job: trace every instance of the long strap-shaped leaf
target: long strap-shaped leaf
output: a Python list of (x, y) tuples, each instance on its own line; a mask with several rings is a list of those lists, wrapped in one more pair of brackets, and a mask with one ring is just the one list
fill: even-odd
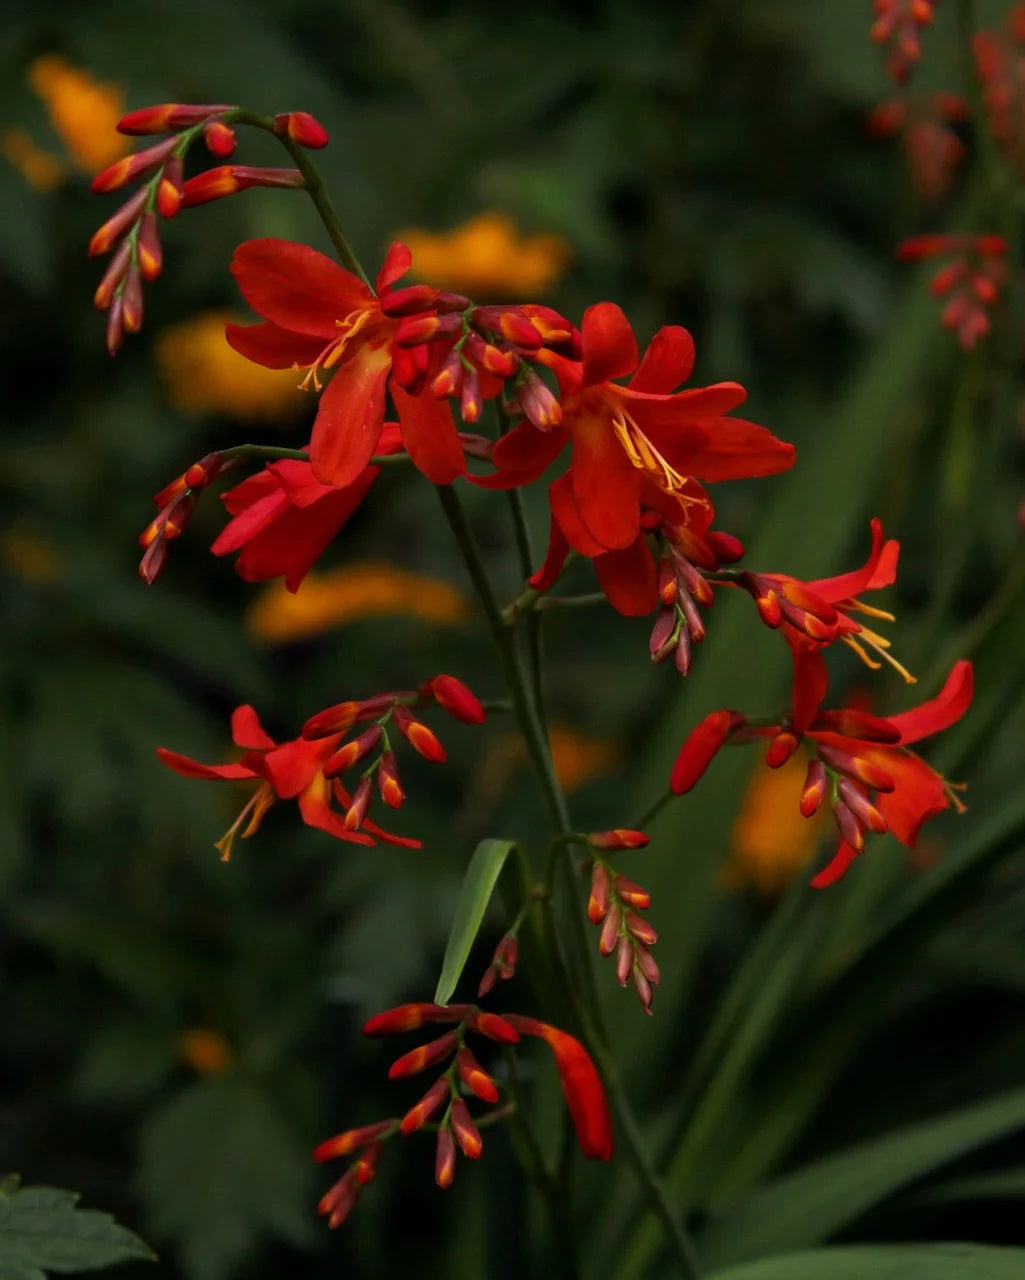
[(516, 842), (496, 839), (485, 839), (478, 844), (466, 870), (444, 955), (441, 973), (434, 998), (436, 1004), (447, 1004), (454, 993), (506, 858), (516, 847)]
[(707, 1275), (707, 1280), (822, 1280), (827, 1277), (831, 1280), (1019, 1280), (1025, 1273), (1025, 1251), (964, 1244), (945, 1244), (926, 1246), (857, 1247), (816, 1250), (767, 1259)]

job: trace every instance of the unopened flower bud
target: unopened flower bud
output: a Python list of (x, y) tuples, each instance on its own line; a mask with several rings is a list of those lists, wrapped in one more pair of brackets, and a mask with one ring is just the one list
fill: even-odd
[(650, 905), (651, 900), (649, 892), (641, 886), (621, 875), (616, 875), (613, 882), (614, 889), (619, 898), (631, 906), (638, 909), (647, 909)]
[(632, 973), (635, 988), (644, 1010), (648, 1015), (652, 1013), (651, 1007), (653, 996), (652, 986), (640, 968), (635, 966)]
[(643, 832), (629, 829), (612, 829), (607, 831), (588, 834), (587, 840), (594, 848), (603, 851), (615, 851), (647, 847), (651, 838)]
[(203, 133), (204, 141), (210, 154), (219, 159), (225, 159), (232, 155), (237, 145), (237, 141), (235, 131), (221, 120), (211, 120), (205, 127)]
[(670, 606), (663, 606), (660, 610), (649, 639), (649, 650), (652, 662), (659, 663), (666, 659), (675, 649), (678, 636), (679, 620), (675, 604)]
[(766, 764), (771, 768), (780, 768), (794, 753), (800, 744), (797, 736), (790, 732), (785, 731), (776, 735), (770, 744), (765, 757)]
[(498, 1100), (499, 1094), (495, 1081), (481, 1066), (470, 1050), (464, 1047), (456, 1054), (456, 1067), (461, 1080), (474, 1095), (486, 1102), (493, 1103)]
[(465, 1102), (457, 1097), (452, 1100), (450, 1117), (451, 1129), (462, 1152), (467, 1158), (476, 1159), (481, 1155), (483, 1144), (480, 1134), (471, 1117)]
[(451, 1184), (454, 1177), (456, 1158), (455, 1144), (450, 1128), (444, 1127), (438, 1130), (435, 1167), (435, 1181), (440, 1188), (447, 1189)]
[(451, 675), (442, 674), (435, 677), (420, 689), (421, 694), (431, 697), (453, 717), (466, 723), (479, 724), (485, 721), (486, 713), (480, 701), (464, 683)]
[(401, 733), (420, 755), (433, 762), (440, 763), (446, 761), (446, 752), (441, 742), (428, 726), (414, 717), (406, 708), (397, 705), (393, 714), (394, 722)]
[(445, 1077), (440, 1077), (431, 1087), (423, 1097), (403, 1117), (400, 1126), (401, 1133), (405, 1136), (420, 1129), (438, 1110), (449, 1099), (451, 1090), (448, 1081)]
[(468, 1027), (500, 1043), (507, 1044), (513, 1044), (518, 1043), (520, 1038), (519, 1033), (513, 1024), (499, 1015), (485, 1012), (477, 1012), (469, 1015), (466, 1020)]
[(842, 778), (838, 785), (838, 793), (841, 800), (848, 806), (860, 823), (877, 834), (884, 834), (888, 829), (887, 820), (870, 801), (867, 794), (863, 788), (848, 778)]
[(842, 801), (838, 800), (833, 804), (833, 813), (836, 824), (844, 841), (857, 852), (861, 852), (864, 846), (864, 833), (857, 819), (851, 809)]
[(372, 783), (370, 777), (363, 777), (353, 793), (351, 802), (344, 818), (344, 825), (347, 830), (353, 831), (359, 829), (366, 817), (369, 809), (372, 792)]
[(330, 778), (338, 776), (370, 754), (378, 745), (383, 734), (380, 725), (374, 724), (353, 740), (344, 744), (328, 759), (323, 768), (324, 778)]
[(214, 115), (218, 115), (235, 109), (229, 104), (198, 104), (194, 105), (170, 103), (143, 108), (127, 114), (120, 119), (116, 127), (120, 133), (133, 136), (146, 135), (188, 128)]
[(157, 230), (155, 214), (146, 211), (141, 218), (137, 244), (139, 268), (143, 279), (151, 281), (157, 278), (162, 268), (162, 250)]
[(182, 164), (179, 158), (173, 156), (165, 165), (157, 186), (156, 204), (158, 212), (165, 218), (173, 218), (181, 207), (184, 195), (184, 186)]
[(90, 256), (97, 256), (108, 252), (114, 244), (137, 220), (142, 214), (148, 198), (148, 190), (143, 186), (131, 196), (94, 234), (90, 241), (88, 252)]
[(390, 808), (397, 809), (401, 807), (405, 799), (405, 793), (400, 783), (397, 762), (394, 752), (389, 750), (382, 753), (377, 768), (377, 779), (378, 789), (382, 799)]
[(634, 955), (635, 963), (652, 986), (657, 985), (660, 980), (659, 966), (650, 952), (643, 944), (636, 943), (634, 947)]
[(634, 960), (634, 945), (632, 939), (626, 935), (621, 935), (616, 946), (616, 967), (617, 979), (621, 988), (626, 986), (632, 971)]
[(131, 259), (131, 243), (127, 240), (123, 240), (112, 257), (94, 294), (93, 302), (97, 310), (104, 311), (111, 307), (118, 289), (128, 269)]
[(282, 168), (260, 168), (236, 165), (224, 165), (207, 170), (185, 182), (180, 206), (187, 208), (223, 198), (254, 187), (290, 188), (295, 189), (305, 187), (305, 180), (299, 170)]
[(617, 903), (611, 902), (604, 918), (599, 939), (599, 951), (601, 955), (606, 956), (611, 955), (617, 945), (620, 934), (621, 912)]
[(158, 169), (164, 162), (170, 158), (179, 144), (178, 138), (172, 137), (150, 147), (125, 157), (104, 169), (92, 179), (91, 190), (95, 195), (117, 190), (131, 181), (148, 175)]
[(597, 924), (604, 920), (608, 912), (611, 899), (611, 877), (608, 868), (602, 863), (595, 862), (593, 869), (590, 894), (587, 909), (588, 918), (592, 924)]
[(808, 765), (800, 801), (800, 810), (803, 816), (807, 818), (817, 812), (821, 805), (825, 796), (827, 785), (827, 777), (824, 766), (820, 760), (814, 759)]
[(321, 149), (329, 143), (329, 136), (325, 128), (308, 112), (299, 112), (279, 113), (273, 117), (274, 132), (279, 135), (285, 135), (307, 149)]
[(657, 941), (658, 936), (653, 927), (633, 910), (627, 910), (624, 917), (624, 923), (627, 930), (633, 937), (647, 946), (654, 945)]
[(313, 1153), (313, 1159), (319, 1163), (348, 1155), (357, 1150), (373, 1143), (395, 1128), (395, 1122), (393, 1118), (358, 1128), (345, 1131), (320, 1144)]
[(396, 1059), (391, 1065), (388, 1072), (388, 1078), (393, 1080), (403, 1078), (417, 1073), (451, 1056), (459, 1042), (459, 1032), (453, 1030), (424, 1045), (419, 1046)]

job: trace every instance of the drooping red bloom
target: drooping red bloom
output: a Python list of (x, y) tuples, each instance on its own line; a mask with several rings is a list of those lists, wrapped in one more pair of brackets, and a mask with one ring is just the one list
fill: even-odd
[[(246, 752), (238, 762), (221, 765), (206, 765), (164, 748), (156, 749), (161, 761), (185, 777), (239, 781), (255, 780), (261, 784), (227, 832), (216, 844), (225, 860), (229, 860), (236, 834), (246, 838), (255, 833), (268, 809), (278, 799), (296, 799), (304, 822), (341, 840), (371, 846), (378, 840), (408, 848), (421, 848), (421, 841), (388, 833), (371, 821), (363, 820), (358, 831), (347, 827), (342, 815), (350, 809), (351, 798), (338, 779), (328, 780), (323, 769), (341, 742), (343, 733), (311, 741), (301, 737), (279, 745), (265, 732), (253, 707), (243, 704), (232, 713), (232, 735), (235, 745)], [(341, 807), (341, 813), (332, 806), (337, 802)]]
[(893, 622), (893, 614), (865, 604), (861, 595), (890, 585), (895, 581), (900, 544), (894, 539), (885, 540), (881, 521), (874, 518), (871, 522), (872, 544), (868, 559), (860, 569), (829, 578), (805, 582), (780, 574), (743, 573), (738, 580), (752, 594), (764, 622), (782, 633), (791, 651), (794, 667), (793, 696), (793, 731), (800, 735), (812, 723), (825, 697), (828, 677), (821, 649), (837, 641), (845, 643), (872, 669), (878, 668), (884, 660), (910, 684), (915, 680), (889, 652), (890, 642), (852, 614)]
[(583, 1154), (589, 1159), (611, 1160), (614, 1148), (614, 1137), (608, 1105), (601, 1079), (589, 1053), (578, 1040), (560, 1029), (530, 1017), (510, 1014), (504, 1016), (519, 1032), (544, 1039), (552, 1051), (564, 1095)]
[[(340, 488), (316, 480), (309, 462), (288, 459), (270, 464), (221, 496), (233, 518), (212, 544), (213, 553), (220, 556), (240, 551), (235, 570), (245, 581), (254, 582), (284, 576), (288, 591), (296, 592), (307, 573), (365, 498), (381, 470), (369, 465), (350, 485)], [(385, 424), (376, 449), (382, 455), (396, 452), (402, 447), (398, 424)]]
[(261, 239), (244, 242), (236, 251), (231, 266), (244, 297), (266, 323), (250, 326), (227, 325), (227, 341), (245, 357), (269, 368), (305, 367), (308, 371), (302, 385), (321, 391), (321, 374), (333, 375), (322, 392), (310, 446), (313, 474), (321, 483), (343, 488), (359, 479), (378, 445), (384, 422), (386, 395), (390, 393), (398, 414), (403, 443), (417, 467), (434, 483), (445, 484), (465, 473), (465, 458), (448, 402), (429, 393), (421, 394), (429, 370), (430, 346), (402, 347), (395, 342), (398, 326), (418, 317), (436, 321), (438, 291), (427, 289), (409, 301), (409, 290), (392, 289), (410, 267), (410, 253), (404, 245), (392, 244), (376, 280), (378, 296), (356, 276), (311, 247), (279, 239)]
[(998, 235), (929, 234), (906, 239), (897, 248), (898, 257), (907, 262), (948, 255), (953, 259), (940, 268), (933, 277), (930, 287), (935, 296), (949, 297), (941, 312), (941, 323), (956, 332), (961, 346), (970, 351), (990, 329), (989, 311), (998, 301), (1000, 289), (1007, 276), (1007, 241)]
[(966, 156), (966, 146), (949, 125), (969, 120), (971, 108), (963, 97), (952, 93), (938, 92), (927, 94), (907, 94), (881, 104), (868, 115), (867, 128), (872, 137), (888, 137), (899, 132), (914, 185), (921, 196), (930, 203), (936, 203), (947, 193), (957, 170)]
[(897, 84), (905, 83), (921, 57), (921, 32), (933, 22), (937, 0), (874, 0), (875, 21), (869, 35), (874, 42), (891, 46), (887, 66), (888, 73)]
[[(731, 381), (686, 391), (674, 391), (692, 372), (695, 345), (688, 331), (676, 325), (660, 329), (639, 362), (637, 342), (623, 311), (613, 303), (600, 303), (586, 310), (581, 331), (581, 362), (567, 360), (549, 350), (536, 357), (553, 368), (561, 389), (561, 419), (544, 431), (526, 420), (497, 442), (492, 457), (498, 472), (477, 481), (487, 487), (510, 488), (536, 480), (570, 442), (573, 446), (569, 477), (575, 507), (589, 536), (605, 550), (621, 550), (634, 544), (640, 531), (645, 479), (667, 495), (681, 495), (690, 477), (710, 481), (769, 475), (786, 469), (793, 464), (795, 450), (756, 424), (724, 416), (747, 397), (743, 387)], [(626, 387), (611, 379), (633, 374)]]
[(814, 887), (824, 887), (840, 879), (863, 848), (865, 831), (890, 832), (904, 845), (913, 848), (924, 822), (948, 808), (964, 810), (954, 786), (908, 747), (956, 723), (968, 710), (973, 694), (973, 667), (969, 661), (956, 662), (938, 696), (913, 709), (887, 718), (852, 710), (820, 712), (808, 730), (797, 737), (790, 722), (772, 726), (750, 725), (739, 712), (714, 711), (692, 731), (676, 759), (670, 788), (679, 795), (694, 787), (719, 749), (727, 742), (771, 738), (769, 763), (781, 764), (801, 739), (817, 753), (810, 766), (800, 811), (809, 818), (831, 793), (833, 813), (843, 839), (832, 861), (811, 880)]

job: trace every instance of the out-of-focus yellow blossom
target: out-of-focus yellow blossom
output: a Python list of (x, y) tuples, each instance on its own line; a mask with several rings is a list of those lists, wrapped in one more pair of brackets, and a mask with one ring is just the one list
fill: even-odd
[(484, 212), (448, 232), (433, 233), (418, 229), (399, 231), (395, 237), (410, 247), (415, 273), (436, 286), (466, 293), (477, 299), (502, 295), (526, 300), (547, 291), (564, 273), (570, 260), (570, 248), (565, 241), (555, 235), (536, 235), (520, 237), (512, 220), (502, 212)]
[(248, 420), (275, 419), (295, 413), (309, 402), (299, 389), (294, 370), (274, 370), (252, 363), (233, 349), (225, 338), (225, 323), (239, 318), (228, 313), (207, 311), (164, 330), (157, 338), (155, 346), (156, 359), (171, 403), (182, 412), (197, 414), (213, 412)]
[(588, 735), (565, 724), (555, 723), (549, 728), (549, 739), (556, 775), (563, 790), (570, 792), (588, 782), (613, 770), (621, 758), (621, 750), (614, 740)]
[(55, 132), (60, 136), (74, 166), (91, 175), (121, 158), (131, 149), (132, 140), (116, 131), (116, 123), (124, 113), (124, 95), (119, 85), (99, 83), (85, 71), (75, 67), (60, 55), (49, 54), (35, 59), (28, 68), (28, 84), (45, 105)]
[(730, 888), (750, 887), (766, 897), (778, 895), (810, 861), (829, 821), (829, 806), (824, 806), (811, 818), (802, 817), (799, 805), (809, 757), (805, 752), (799, 751), (780, 767), (772, 770), (759, 761), (751, 777), (733, 828), (731, 855), (723, 870), (722, 880)]
[(179, 1052), (182, 1062), (200, 1075), (213, 1075), (223, 1073), (233, 1067), (234, 1055), (228, 1040), (220, 1032), (208, 1028), (196, 1027), (184, 1032), (179, 1047)]
[(306, 639), (359, 619), (389, 617), (411, 618), (435, 625), (449, 626), (460, 624), (471, 614), (467, 598), (444, 580), (410, 572), (384, 563), (362, 562), (319, 573), (311, 571), (295, 594), (289, 593), (281, 580), (268, 585), (248, 610), (246, 617), (247, 630), (256, 638), (272, 644)]
[(50, 583), (56, 579), (58, 571), (57, 559), (51, 546), (40, 538), (8, 530), (0, 536), (0, 564), (27, 582), (42, 584)]
[(42, 191), (54, 190), (64, 180), (65, 166), (59, 158), (37, 146), (28, 133), (21, 129), (11, 129), (0, 132), (0, 154), (21, 173), (30, 186)]

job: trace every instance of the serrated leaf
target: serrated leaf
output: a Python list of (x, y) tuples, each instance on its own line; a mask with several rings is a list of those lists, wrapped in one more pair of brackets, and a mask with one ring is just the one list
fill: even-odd
[(6, 1179), (0, 1188), (0, 1280), (45, 1280), (45, 1270), (67, 1273), (93, 1270), (122, 1262), (144, 1259), (151, 1260), (156, 1256), (144, 1242), (104, 1212), (77, 1209), (78, 1195), (68, 1191), (44, 1187), (20, 1187), (16, 1179)]
[(154, 1115), (142, 1135), (140, 1181), (154, 1233), (177, 1243), (184, 1262), (183, 1271), (195, 1280), (219, 1280), (234, 1271), (240, 1261), (263, 1239), (273, 1237), (300, 1244), (312, 1236), (311, 1182), (313, 1166), (293, 1137), (291, 1128), (267, 1094), (251, 1081), (233, 1075), (201, 1081), (186, 1089)]
[(464, 877), (456, 910), (444, 955), (441, 973), (434, 998), (436, 1004), (447, 1004), (455, 990), (480, 926), (499, 875), (507, 857), (516, 846), (515, 841), (486, 839), (479, 843), (472, 856)]
[(1025, 1090), (1018, 1090), (906, 1128), (802, 1168), (766, 1185), (723, 1213), (702, 1236), (702, 1257), (714, 1265), (813, 1244), (828, 1238), (904, 1186), (978, 1148), (1025, 1127)]
[(766, 1259), (710, 1274), (707, 1280), (822, 1280), (826, 1275), (831, 1280), (1018, 1280), (1025, 1272), (1025, 1251), (966, 1244), (946, 1244), (926, 1246), (855, 1247), (817, 1250)]

